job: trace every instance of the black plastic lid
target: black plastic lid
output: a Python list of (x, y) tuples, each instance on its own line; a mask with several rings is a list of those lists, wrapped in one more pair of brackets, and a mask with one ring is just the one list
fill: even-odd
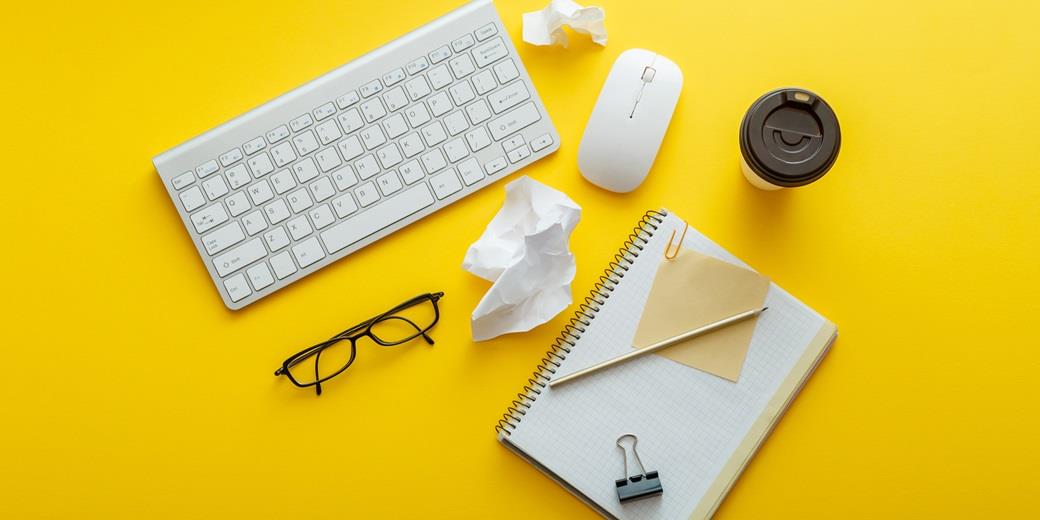
[(839, 123), (833, 111), (825, 101), (814, 93), (803, 89), (785, 88), (772, 91), (764, 95), (753, 104), (745, 115), (740, 127), (740, 141), (741, 153), (752, 170), (768, 182), (779, 186), (794, 187), (808, 184), (822, 177), (833, 165), (839, 152), (841, 139)]

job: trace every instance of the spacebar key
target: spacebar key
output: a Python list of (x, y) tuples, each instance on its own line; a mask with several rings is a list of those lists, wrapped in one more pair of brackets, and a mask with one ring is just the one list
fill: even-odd
[(433, 204), (434, 198), (425, 182), (396, 195), (373, 207), (321, 233), (320, 237), (330, 254), (347, 247)]

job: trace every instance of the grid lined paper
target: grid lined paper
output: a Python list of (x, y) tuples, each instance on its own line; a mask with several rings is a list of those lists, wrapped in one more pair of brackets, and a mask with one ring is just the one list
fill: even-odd
[[(542, 392), (508, 440), (619, 519), (687, 518), (803, 353), (826, 320), (773, 283), (765, 299), (769, 310), (760, 316), (739, 381), (735, 383), (652, 354)], [(556, 373), (561, 376), (630, 351), (640, 315), (672, 229), (682, 232), (684, 221), (670, 213)], [(661, 496), (620, 505), (613, 482), (623, 476), (623, 452), (615, 444), (616, 439), (627, 432), (639, 437), (638, 451), (647, 470), (659, 470), (664, 492)], [(688, 230), (683, 246), (741, 266), (747, 265), (692, 228)]]

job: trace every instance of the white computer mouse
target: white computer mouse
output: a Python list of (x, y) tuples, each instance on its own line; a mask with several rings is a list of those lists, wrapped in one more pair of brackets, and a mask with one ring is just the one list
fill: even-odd
[(578, 152), (579, 170), (587, 180), (607, 190), (624, 193), (634, 190), (644, 181), (652, 166), (670, 122), (682, 88), (683, 78), (679, 67), (672, 61), (656, 53), (642, 49), (631, 49), (622, 53), (615, 62), (604, 84), (587, 124)]

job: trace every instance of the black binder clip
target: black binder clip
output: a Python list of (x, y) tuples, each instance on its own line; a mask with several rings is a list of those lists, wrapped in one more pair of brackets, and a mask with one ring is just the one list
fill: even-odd
[[(661, 482), (657, 471), (646, 472), (636, 450), (638, 439), (635, 434), (625, 434), (617, 439), (617, 445), (623, 452), (625, 477), (615, 482), (620, 503), (659, 495), (663, 493)], [(621, 441), (626, 437), (632, 437), (632, 454), (642, 473), (629, 476), (627, 467), (628, 455)]]

